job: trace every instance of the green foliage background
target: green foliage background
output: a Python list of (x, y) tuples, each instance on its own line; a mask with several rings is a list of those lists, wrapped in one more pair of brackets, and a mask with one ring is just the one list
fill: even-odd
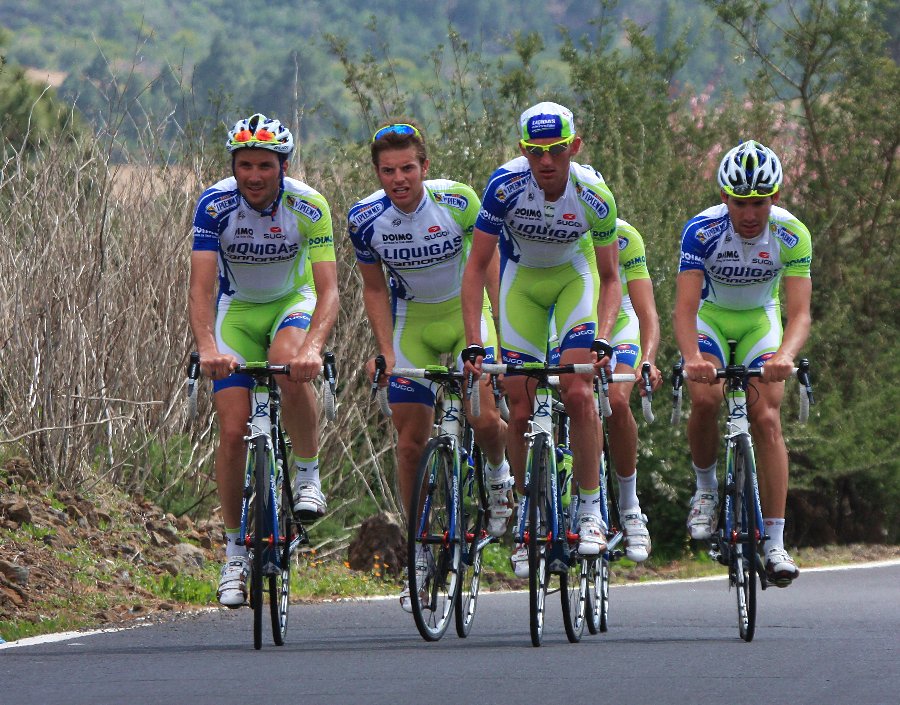
[[(898, 540), (900, 476), (893, 380), (897, 378), (897, 309), (898, 151), (900, 147), (900, 84), (897, 4), (883, 0), (798, 0), (782, 3), (710, 0), (700, 3), (451, 2), (417, 7), (414, 20), (399, 2), (371, 2), (364, 17), (348, 3), (272, 3), (240, 11), (225, 3), (43, 3), (40, 12), (24, 1), (0, 0), (8, 59), (48, 69), (72, 69), (58, 93), (29, 84), (11, 60), (0, 74), (0, 111), (3, 151), (41, 182), (41, 158), (67, 134), (76, 163), (187, 165), (207, 184), (228, 168), (220, 145), (225, 125), (249, 110), (265, 110), (290, 122), (302, 139), (295, 169), (330, 199), (339, 242), (348, 206), (373, 190), (366, 140), (376, 122), (397, 113), (417, 116), (427, 128), (433, 172), (481, 186), (495, 167), (513, 155), (515, 117), (537, 99), (557, 99), (573, 108), (588, 149), (582, 158), (605, 174), (624, 216), (644, 234), (663, 327), (660, 368), (677, 359), (670, 325), (680, 228), (687, 219), (718, 199), (712, 176), (721, 153), (740, 139), (752, 137), (774, 146), (785, 164), (784, 204), (813, 232), (814, 326), (805, 354), (812, 359), (818, 404), (807, 427), (791, 422), (797, 394), (789, 393), (784, 417), (792, 467), (788, 538), (797, 543)], [(640, 490), (660, 554), (684, 551), (683, 521), (691, 477), (683, 432), (667, 425), (667, 395), (656, 400), (658, 422), (641, 428)], [(385, 435), (385, 425), (369, 416), (362, 436), (354, 426), (344, 446), (356, 453)], [(350, 248), (340, 244), (344, 307), (359, 303)], [(147, 457), (180, 456), (181, 440), (141, 445)], [(339, 330), (336, 349), (348, 348), (367, 331)], [(175, 463), (156, 479), (159, 487), (179, 487)], [(335, 491), (351, 500), (361, 490), (343, 475)], [(170, 324), (176, 345), (189, 346), (183, 320)], [(135, 470), (121, 480), (146, 485), (149, 473)], [(2, 223), (12, 233), (18, 216), (13, 210)], [(387, 506), (375, 492), (366, 506)], [(0, 184), (13, 178), (8, 160)]]

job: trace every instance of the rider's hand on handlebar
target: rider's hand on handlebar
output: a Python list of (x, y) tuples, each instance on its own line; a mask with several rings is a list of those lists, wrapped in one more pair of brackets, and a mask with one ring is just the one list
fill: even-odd
[(598, 375), (601, 368), (605, 370), (608, 375), (612, 373), (610, 364), (614, 352), (612, 347), (606, 339), (602, 338), (598, 338), (593, 343), (591, 347), (591, 351), (596, 354), (597, 358), (594, 364), (595, 371)]
[(717, 367), (714, 363), (698, 355), (690, 360), (685, 360), (683, 370), (685, 378), (693, 382), (704, 384), (713, 385), (718, 382), (716, 374)]
[[(638, 368), (639, 372), (642, 368), (644, 363), (649, 363), (649, 375), (652, 392), (656, 391), (663, 385), (663, 377), (661, 373), (654, 363), (653, 363), (646, 360), (641, 363), (641, 367)], [(641, 383), (640, 386), (639, 384), (641, 396), (646, 396), (646, 391)]]
[(474, 375), (476, 380), (481, 378), (481, 365), (486, 354), (484, 347), (480, 344), (476, 343), (472, 343), (461, 352), (461, 356), (464, 363), (464, 372), (468, 375)]
[[(379, 377), (378, 382), (378, 387), (384, 387), (388, 386), (391, 373), (395, 365), (395, 360), (392, 352), (381, 355), (385, 362), (385, 366), (384, 370)], [(366, 373), (370, 381), (374, 381), (376, 369), (376, 357), (371, 357), (366, 363)]]
[(782, 353), (777, 352), (766, 360), (762, 366), (762, 372), (761, 381), (765, 383), (785, 381), (793, 375), (795, 365), (792, 357)]
[(310, 382), (318, 376), (323, 366), (323, 360), (321, 355), (313, 349), (304, 346), (298, 353), (298, 354), (287, 363), (290, 367), (290, 381), (298, 383)]
[(200, 366), (202, 375), (214, 380), (220, 380), (228, 377), (231, 373), (239, 364), (237, 359), (232, 355), (220, 353), (217, 349), (209, 353), (201, 353), (200, 362)]

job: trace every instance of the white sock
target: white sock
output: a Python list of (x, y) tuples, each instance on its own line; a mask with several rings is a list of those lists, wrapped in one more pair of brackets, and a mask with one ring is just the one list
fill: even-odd
[(295, 486), (307, 484), (311, 484), (321, 488), (321, 483), (319, 473), (319, 460), (317, 455), (312, 458), (302, 458), (295, 456), (294, 464), (295, 468)]
[(718, 487), (716, 472), (717, 462), (706, 468), (699, 468), (696, 464), (692, 464), (696, 477), (696, 486), (698, 490), (716, 490)]
[(636, 480), (637, 476), (636, 471), (628, 476), (623, 476), (616, 473), (619, 491), (619, 505), (623, 511), (639, 508), (639, 500), (636, 493)]
[(579, 502), (578, 513), (579, 519), (584, 516), (588, 515), (592, 515), (602, 520), (602, 494), (599, 487), (592, 492), (586, 492), (580, 489), (579, 496)]
[(768, 552), (772, 548), (784, 548), (783, 534), (785, 523), (785, 518), (764, 518), (763, 522), (765, 534), (769, 537), (764, 546), (764, 552)]
[(504, 459), (499, 466), (493, 465), (490, 461), (486, 461), (486, 466), (488, 478), (488, 481), (492, 483), (508, 478), (510, 474), (510, 469), (507, 461)]
[(226, 550), (226, 558), (229, 559), (235, 556), (248, 556), (246, 546), (236, 544), (240, 534), (240, 528), (230, 529), (225, 528)]

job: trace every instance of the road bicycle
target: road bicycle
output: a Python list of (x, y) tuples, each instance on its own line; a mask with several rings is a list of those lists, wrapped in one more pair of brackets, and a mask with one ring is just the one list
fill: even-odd
[[(427, 380), (438, 387), (435, 409), (435, 433), (426, 444), (419, 466), (410, 505), (407, 509), (407, 575), (414, 619), (419, 632), (426, 641), (437, 641), (445, 634), (454, 613), (456, 632), (461, 639), (469, 635), (474, 621), (479, 593), (484, 547), (498, 539), (487, 534), (488, 500), (484, 474), (484, 457), (477, 445), (462, 402), (463, 373), (439, 365), (422, 368), (394, 368), (390, 373), (397, 384), (408, 384), (408, 378)], [(386, 387), (378, 387), (378, 380), (385, 370), (384, 358), (378, 355), (373, 390), (384, 415), (391, 416)], [(417, 552), (426, 551), (429, 569), (424, 583), (420, 585), (416, 567)], [(467, 388), (473, 414), (477, 416), (480, 409), (479, 385), (468, 384)]]
[[(613, 482), (615, 472), (611, 454), (607, 418), (613, 413), (607, 397), (609, 380), (603, 370), (595, 379), (595, 393), (600, 411), (603, 439), (603, 449), (600, 460), (601, 515), (607, 528), (607, 549), (589, 567), (587, 576), (588, 588), (586, 607), (587, 626), (591, 635), (608, 631), (610, 572), (611, 564), (623, 557), (626, 553), (619, 547), (625, 538), (624, 530), (618, 525), (620, 514), (618, 501)], [(650, 363), (643, 363), (640, 373), (644, 394), (641, 398), (643, 415), (648, 424), (653, 422), (652, 400), (653, 392), (650, 377)], [(630, 375), (624, 375), (627, 379), (621, 381), (634, 381)]]
[[(752, 641), (755, 633), (757, 606), (757, 577), (761, 589), (765, 590), (769, 585), (761, 550), (767, 538), (764, 529), (755, 460), (748, 413), (753, 401), (748, 399), (749, 379), (762, 376), (762, 367), (751, 368), (735, 364), (736, 341), (729, 340), (729, 365), (716, 370), (716, 379), (724, 379), (723, 394), (727, 403), (727, 418), (724, 432), (726, 460), (724, 499), (721, 503), (717, 530), (710, 539), (709, 555), (729, 569), (729, 589), (735, 588), (740, 638), (747, 642)], [(809, 407), (814, 402), (807, 359), (802, 359), (793, 372), (801, 385), (799, 421), (804, 424), (808, 419)], [(683, 362), (674, 365), (672, 375), (673, 397), (672, 424), (678, 424), (681, 418)]]
[[(579, 641), (583, 633), (590, 586), (596, 584), (597, 556), (580, 556), (577, 549), (579, 538), (577, 531), (577, 490), (571, 470), (571, 452), (568, 448), (568, 418), (561, 403), (553, 397), (560, 374), (595, 374), (593, 365), (588, 363), (547, 366), (543, 363), (525, 363), (520, 365), (486, 364), (482, 366), (482, 372), (493, 375), (526, 376), (536, 380), (529, 429), (526, 435), (528, 448), (525, 475), (525, 495), (520, 501), (524, 503), (515, 532), (516, 542), (527, 546), (529, 566), (529, 624), (532, 644), (536, 647), (542, 644), (550, 575), (558, 575), (564, 625), (567, 637), (572, 642)], [(634, 375), (612, 375), (609, 381), (634, 381)], [(601, 388), (601, 396), (608, 390)]]
[[(250, 563), (249, 603), (254, 615), (253, 633), (255, 650), (262, 646), (264, 598), (268, 594), (273, 640), (278, 647), (284, 644), (288, 621), (292, 557), (299, 547), (309, 543), (308, 533), (300, 515), (293, 511), (294, 499), (290, 465), (287, 461), (289, 445), (281, 424), (281, 396), (275, 377), (290, 374), (290, 365), (270, 365), (266, 362), (248, 362), (237, 366), (232, 373), (250, 375), (254, 380), (246, 435), (247, 457), (242, 498), (240, 532), (236, 543), (247, 547)], [(332, 421), (336, 415), (336, 367), (334, 353), (326, 352), (324, 356), (322, 394), (325, 417)], [(197, 383), (200, 374), (199, 354), (191, 352), (187, 382), (190, 413), (196, 411)]]

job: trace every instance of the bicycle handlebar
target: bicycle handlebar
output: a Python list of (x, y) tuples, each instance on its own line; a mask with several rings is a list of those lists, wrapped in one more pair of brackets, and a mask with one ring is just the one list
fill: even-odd
[[(461, 382), (465, 380), (470, 401), (472, 415), (477, 418), (480, 414), (480, 388), (468, 374), (454, 370), (434, 368), (392, 368), (390, 375), (396, 377), (407, 377), (445, 383), (454, 381)], [(378, 355), (375, 359), (375, 375), (371, 387), (372, 395), (377, 401), (380, 409), (385, 416), (391, 417), (392, 413), (387, 397), (387, 387), (378, 386), (379, 379), (386, 373), (386, 361), (382, 355)]]
[[(798, 419), (800, 423), (807, 423), (809, 414), (809, 406), (815, 403), (810, 378), (810, 364), (808, 359), (804, 358), (799, 361), (799, 366), (794, 368), (792, 374), (803, 387), (799, 400), (799, 410)], [(672, 367), (673, 408), (671, 418), (672, 425), (677, 425), (681, 421), (683, 393), (682, 388), (684, 379), (683, 362), (679, 362)], [(723, 368), (716, 368), (716, 379), (725, 379), (743, 382), (750, 378), (761, 378), (764, 371), (762, 367), (749, 368), (742, 365), (730, 365)]]

